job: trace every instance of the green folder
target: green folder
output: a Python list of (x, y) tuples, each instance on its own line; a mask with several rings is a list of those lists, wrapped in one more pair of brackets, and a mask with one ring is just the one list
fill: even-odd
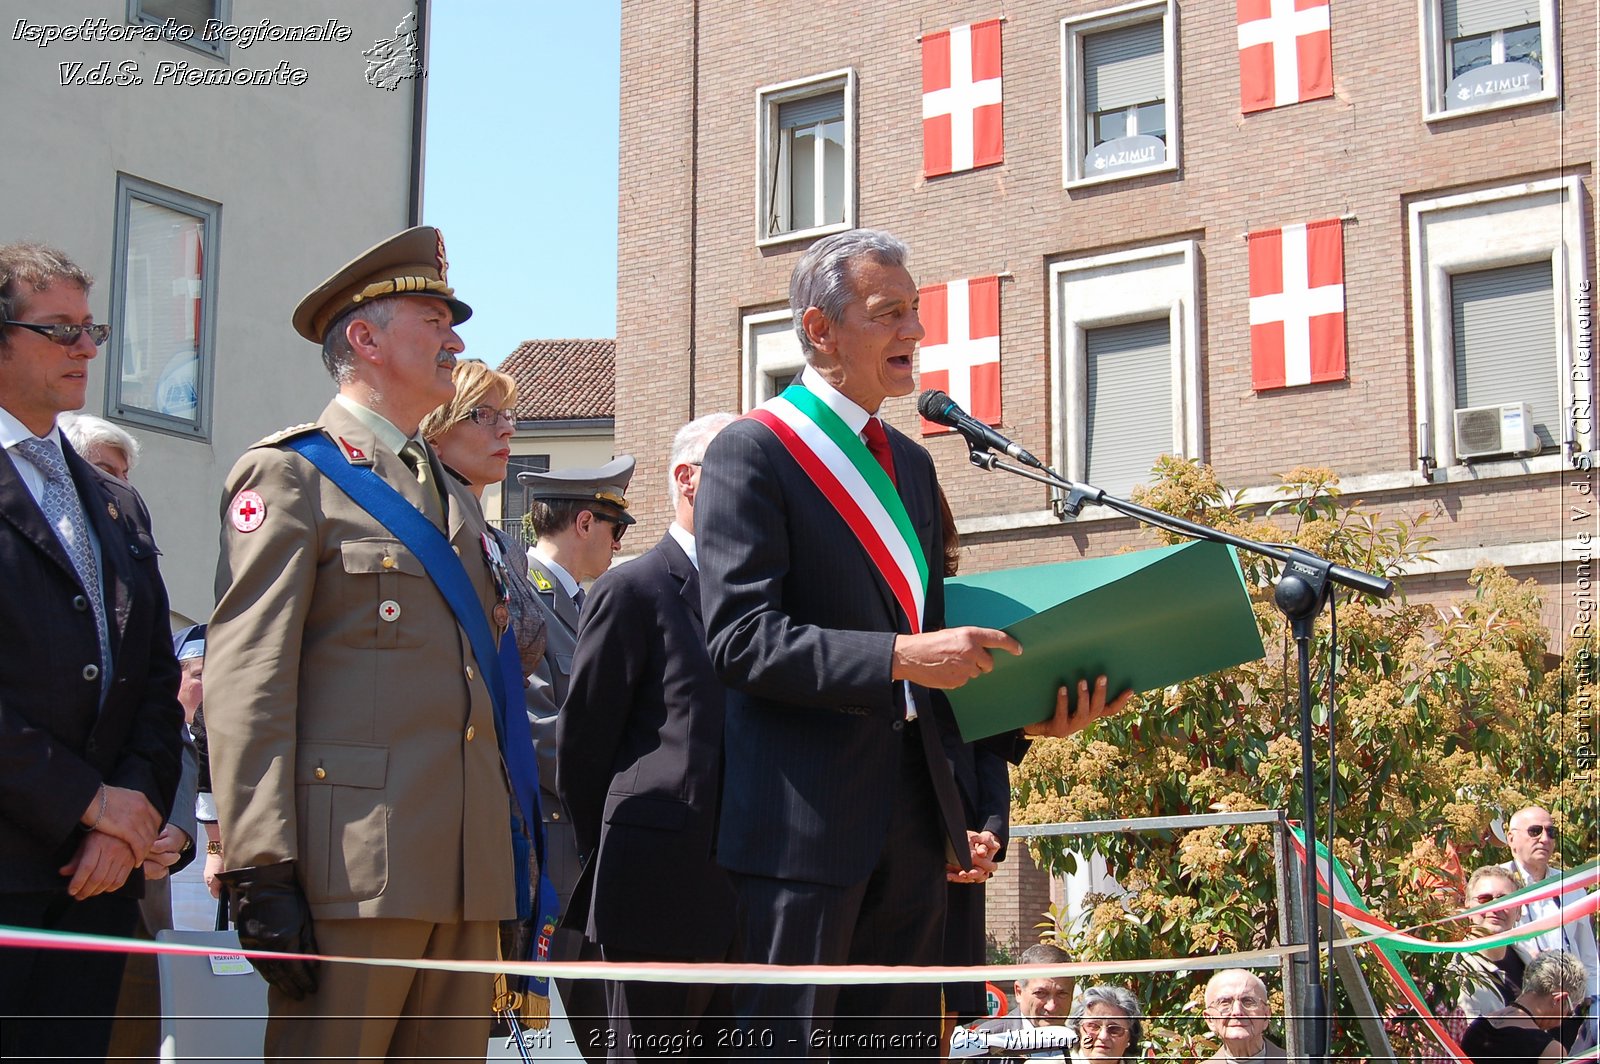
[(1006, 630), (1025, 647), (1022, 656), (994, 651), (995, 669), (948, 693), (964, 740), (971, 741), (1044, 720), (1053, 710), (1056, 688), (1066, 683), (1075, 706), (1077, 680), (1108, 676), (1108, 698), (1130, 687), (1137, 692), (1153, 690), (1262, 657), (1264, 650), (1234, 548), (1206, 541), (1193, 541), (1172, 546), (1111, 556), (957, 577), (946, 582), (946, 622), (948, 626), (973, 625)]

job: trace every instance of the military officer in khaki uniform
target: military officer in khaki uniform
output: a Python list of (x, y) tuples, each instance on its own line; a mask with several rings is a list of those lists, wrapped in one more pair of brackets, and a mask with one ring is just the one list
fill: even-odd
[[(206, 707), (213, 781), (224, 847), (224, 870), (243, 944), (258, 949), (340, 955), (493, 960), (497, 951), (497, 921), (515, 915), (508, 785), (498, 748), (491, 697), (466, 635), (418, 556), (293, 447), (301, 436), (320, 432), (338, 449), (335, 460), (370, 469), (446, 534), (497, 639), (505, 623), (479, 505), (444, 469), (417, 430), (423, 415), (452, 397), (451, 369), (463, 345), (453, 327), (471, 313), (448, 286), (443, 243), (435, 229), (417, 226), (372, 248), (307, 295), (292, 316), (297, 333), (318, 344), (339, 392), (314, 425), (279, 432), (249, 449), (230, 473), (225, 490), (216, 607), (209, 629)], [(268, 1058), (481, 1058), (488, 1040), (491, 977), (288, 960), (256, 964), (269, 983)]]

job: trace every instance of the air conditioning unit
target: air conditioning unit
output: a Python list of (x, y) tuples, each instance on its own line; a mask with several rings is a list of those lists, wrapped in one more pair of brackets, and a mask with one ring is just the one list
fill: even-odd
[(1500, 405), (1455, 409), (1454, 414), (1454, 430), (1455, 452), (1458, 459), (1467, 460), (1506, 455), (1525, 457), (1536, 455), (1542, 446), (1535, 432), (1530, 408), (1526, 402)]

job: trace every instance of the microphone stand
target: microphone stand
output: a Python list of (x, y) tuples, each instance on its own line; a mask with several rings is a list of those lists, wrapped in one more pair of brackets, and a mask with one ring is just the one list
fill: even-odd
[(1063, 512), (1076, 518), (1086, 503), (1100, 504), (1141, 522), (1198, 539), (1221, 543), (1281, 562), (1284, 566), (1275, 589), (1274, 602), (1289, 621), (1297, 651), (1304, 832), (1307, 867), (1303, 876), (1303, 899), (1307, 940), (1307, 954), (1296, 961), (1306, 966), (1308, 993), (1302, 1029), (1302, 1048), (1306, 1060), (1326, 1062), (1329, 1050), (1329, 1012), (1320, 969), (1319, 932), (1316, 903), (1314, 754), (1312, 744), (1312, 705), (1310, 646), (1316, 616), (1328, 601), (1333, 583), (1385, 599), (1393, 592), (1393, 581), (1334, 563), (1308, 551), (1246, 539), (1136, 504), (1084, 483), (1069, 481), (1048, 468), (1035, 469), (1009, 462), (978, 446), (968, 447), (971, 463), (990, 472), (999, 469), (1066, 491)]

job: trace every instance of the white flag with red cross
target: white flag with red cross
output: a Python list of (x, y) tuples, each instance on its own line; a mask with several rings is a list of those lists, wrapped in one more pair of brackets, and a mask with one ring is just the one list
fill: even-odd
[(1249, 233), (1249, 314), (1253, 389), (1260, 391), (1346, 378), (1345, 296), (1341, 220), (1332, 219)]
[(1249, 113), (1332, 96), (1330, 0), (1236, 0), (1240, 65), (1241, 111)]
[[(926, 333), (920, 347), (920, 388), (944, 390), (952, 400), (978, 420), (997, 425), (1001, 419), (999, 278), (991, 277), (957, 280), (921, 288), (919, 316)], [(922, 434), (926, 436), (953, 431), (922, 418)]]
[(924, 174), (929, 177), (974, 169), (1003, 161), (1001, 21), (995, 19), (955, 26), (922, 37), (923, 85)]

